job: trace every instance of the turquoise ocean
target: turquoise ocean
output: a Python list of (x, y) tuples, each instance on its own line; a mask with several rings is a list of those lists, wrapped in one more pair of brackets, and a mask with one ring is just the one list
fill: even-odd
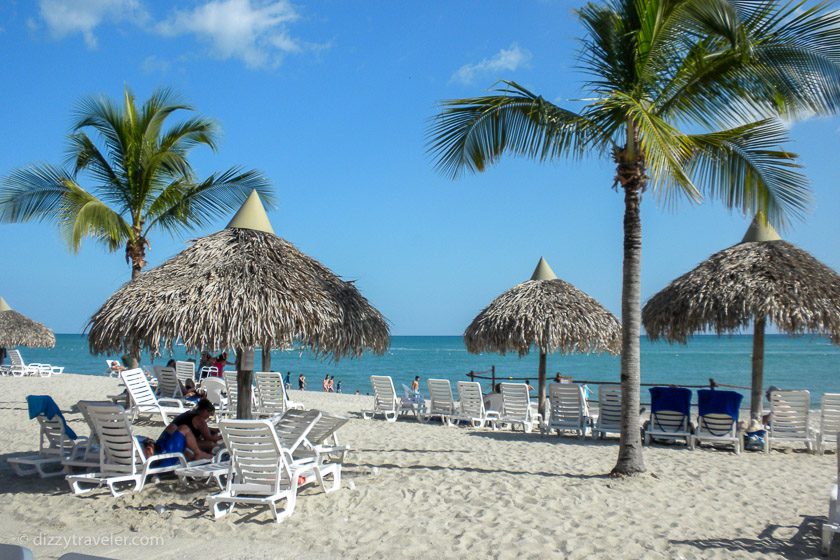
[[(369, 375), (392, 375), (397, 389), (419, 375), (425, 390), (425, 379), (430, 377), (466, 380), (468, 371), (487, 372), (495, 365), (498, 380), (509, 376), (530, 378), (533, 385), (537, 377), (538, 355), (534, 352), (520, 359), (516, 354), (468, 354), (460, 336), (393, 336), (388, 352), (381, 356), (366, 354), (358, 359), (345, 358), (337, 362), (316, 358), (306, 351), (273, 351), (272, 370), (292, 373), (293, 388), (297, 388), (297, 375), (305, 374), (308, 390), (320, 390), (324, 375), (333, 375), (345, 394), (359, 390), (363, 394), (370, 392)], [(748, 335), (728, 336), (696, 336), (685, 345), (670, 345), (664, 342), (651, 342), (643, 337), (641, 343), (642, 382), (659, 384), (706, 385), (710, 377), (720, 383), (747, 387), (750, 383), (752, 337)], [(783, 389), (809, 389), (812, 394), (812, 406), (818, 406), (819, 394), (826, 392), (840, 392), (840, 348), (824, 338), (811, 336), (793, 337), (782, 335), (767, 335), (765, 346), (765, 387), (773, 385)], [(56, 346), (51, 349), (20, 349), (26, 362), (43, 362), (64, 366), (66, 372), (96, 375), (104, 375), (106, 356), (90, 355), (86, 336), (77, 334), (56, 334)], [(548, 356), (549, 378), (558, 372), (578, 380), (617, 382), (619, 378), (619, 358), (606, 355), (555, 355)], [(165, 363), (171, 356), (165, 355), (154, 360), (144, 354), (142, 362), (146, 366)], [(176, 359), (190, 358), (181, 348), (173, 352)], [(484, 388), (489, 388), (490, 381), (483, 381)], [(261, 363), (259, 351), (255, 363)]]

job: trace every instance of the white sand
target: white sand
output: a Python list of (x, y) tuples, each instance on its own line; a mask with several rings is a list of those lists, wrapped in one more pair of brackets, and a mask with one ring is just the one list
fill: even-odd
[[(814, 456), (800, 452), (746, 453), (738, 457), (730, 452), (661, 446), (644, 450), (648, 474), (623, 481), (604, 477), (616, 461), (617, 441), (600, 442), (424, 424), (409, 420), (392, 423), (358, 420), (357, 412), (370, 406), (371, 398), (295, 391), (291, 398), (318, 408), (355, 417), (338, 434), (356, 450), (347, 460), (343, 489), (329, 496), (306, 489), (292, 518), (276, 526), (267, 510), (242, 506), (224, 520), (214, 522), (203, 501), (211, 489), (197, 485), (181, 488), (175, 480), (165, 480), (139, 493), (115, 500), (105, 490), (74, 498), (63, 479), (16, 478), (4, 460), (0, 466), (0, 542), (25, 544), (33, 549), (37, 558), (55, 558), (69, 550), (125, 559), (158, 558), (500, 558), (810, 558), (819, 556), (819, 531), (828, 507), (828, 491), (836, 475), (836, 455)], [(51, 394), (65, 411), (80, 399), (98, 399), (117, 390), (117, 380), (87, 376), (66, 375), (47, 379), (0, 378), (0, 425), (6, 429), (0, 443), (0, 455), (4, 458), (37, 449), (37, 423), (27, 419), (24, 399), (27, 394)], [(78, 415), (68, 415), (69, 424), (83, 436), (88, 430)], [(162, 425), (144, 425), (138, 432), (157, 436)], [(162, 514), (152, 509), (159, 504), (168, 510)], [(143, 546), (150, 538), (164, 541)]]

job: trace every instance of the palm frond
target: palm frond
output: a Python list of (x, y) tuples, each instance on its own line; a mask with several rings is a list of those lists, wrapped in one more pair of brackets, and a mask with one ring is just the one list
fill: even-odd
[(505, 82), (507, 87), (497, 90), (500, 95), (445, 101), (443, 110), (430, 127), (427, 134), (428, 150), (437, 161), (437, 168), (456, 179), (465, 170), (476, 172), (495, 162), (505, 151), (545, 161), (563, 156), (580, 157), (588, 146), (601, 150), (609, 139), (599, 134), (592, 122), (578, 114), (556, 106), (513, 82)]
[(67, 184), (72, 182), (72, 178), (62, 169), (46, 164), (22, 168), (15, 170), (3, 180), (3, 187), (0, 191), (0, 222), (24, 222), (32, 220), (43, 221), (58, 221), (63, 198), (67, 190)]
[(154, 227), (159, 227), (174, 233), (206, 225), (221, 216), (229, 215), (242, 205), (253, 189), (257, 191), (266, 207), (273, 208), (275, 203), (273, 191), (267, 179), (261, 174), (254, 170), (243, 171), (237, 168), (231, 168), (224, 172), (212, 175), (198, 184), (186, 184), (179, 182), (174, 182), (161, 192), (148, 211), (147, 231)]
[(86, 237), (92, 237), (105, 245), (111, 251), (115, 251), (121, 248), (124, 242), (131, 238), (133, 233), (130, 226), (120, 215), (94, 196), (75, 183), (68, 183), (66, 192), (62, 202), (59, 225), (63, 235), (74, 252), (80, 249), (82, 240)]
[(728, 207), (738, 209), (748, 215), (762, 213), (777, 226), (782, 227), (789, 221), (789, 216), (801, 217), (807, 208), (809, 200), (808, 179), (798, 170), (802, 167), (797, 163), (795, 154), (782, 150), (780, 146), (789, 140), (785, 125), (774, 118), (726, 130), (705, 134), (692, 135), (687, 139), (693, 147), (694, 153), (687, 167), (706, 193), (723, 201)]

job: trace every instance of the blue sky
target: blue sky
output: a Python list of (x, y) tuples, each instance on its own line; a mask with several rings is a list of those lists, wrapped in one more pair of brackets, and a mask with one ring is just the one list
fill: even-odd
[[(355, 280), (365, 296), (387, 316), (396, 335), (460, 334), (476, 313), (502, 291), (528, 278), (541, 255), (560, 275), (619, 314), (623, 197), (611, 189), (613, 170), (609, 162), (596, 160), (542, 164), (509, 158), (484, 173), (452, 181), (436, 172), (425, 150), (425, 130), (439, 100), (484, 94), (498, 79), (512, 79), (560, 105), (580, 97), (583, 76), (573, 69), (581, 30), (572, 13), (577, 1), (350, 2), (340, 1), (302, 2), (235, 0), (153, 2), (149, 0), (44, 0), (0, 3), (0, 68), (6, 85), (0, 90), (0, 176), (32, 162), (62, 163), (74, 107), (84, 96), (104, 94), (118, 99), (127, 84), (142, 101), (157, 87), (172, 87), (199, 112), (220, 122), (223, 133), (219, 151), (195, 150), (192, 160), (201, 176), (235, 165), (262, 170), (275, 187), (280, 206), (270, 214), (276, 232), (345, 278)], [(1, 293), (13, 307), (61, 332), (78, 332), (101, 303), (131, 275), (121, 252), (111, 254), (90, 241), (72, 255), (52, 224), (0, 224), (2, 255)], [(750, 220), (714, 201), (665, 208), (649, 195), (643, 201), (643, 299), (714, 252), (740, 240)], [(813, 202), (807, 219), (782, 234), (836, 270), (840, 268), (839, 120), (814, 119), (794, 125), (789, 149), (799, 153), (812, 183)], [(182, 237), (154, 234), (148, 260), (153, 266), (182, 250), (187, 240), (223, 228), (230, 216), (219, 216), (212, 228)]]

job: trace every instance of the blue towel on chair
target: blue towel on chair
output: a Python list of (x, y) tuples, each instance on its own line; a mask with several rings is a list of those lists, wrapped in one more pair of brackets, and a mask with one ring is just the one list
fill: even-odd
[(708, 389), (698, 390), (698, 397), (699, 415), (704, 416), (708, 414), (725, 414), (731, 416), (736, 423), (739, 418), (740, 407), (743, 399), (743, 395), (735, 391), (725, 391)]
[(675, 387), (653, 387), (649, 389), (651, 396), (651, 407), (652, 413), (656, 413), (660, 411), (672, 411), (688, 415), (690, 414), (690, 409), (692, 393), (690, 389)]
[(33, 419), (42, 414), (48, 419), (58, 416), (64, 426), (66, 436), (72, 440), (76, 440), (77, 436), (69, 426), (55, 401), (49, 395), (28, 395), (27, 399), (29, 418)]

